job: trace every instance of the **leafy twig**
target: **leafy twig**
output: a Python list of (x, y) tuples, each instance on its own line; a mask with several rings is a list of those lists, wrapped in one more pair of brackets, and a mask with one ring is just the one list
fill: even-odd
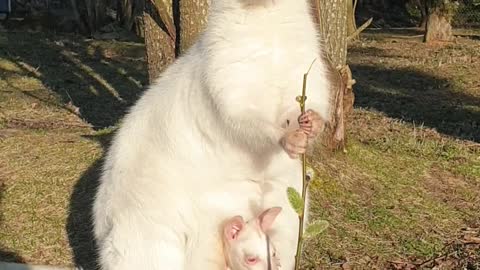
[[(306, 155), (302, 153), (301, 157), (302, 161), (302, 194), (300, 195), (295, 189), (291, 187), (287, 188), (287, 194), (290, 204), (297, 214), (299, 218), (299, 227), (297, 243), (297, 250), (295, 258), (295, 270), (299, 269), (303, 243), (304, 237), (304, 224), (305, 212), (306, 198), (309, 181), (311, 179), (307, 179), (307, 172)], [(308, 75), (316, 60), (315, 58), (311, 64), (307, 72), (304, 74), (303, 81), (302, 95), (297, 97), (296, 100), (300, 106), (301, 115), (305, 113), (305, 102), (307, 98), (306, 93), (306, 89), (307, 79)], [(305, 232), (307, 237), (312, 237), (322, 232), (328, 227), (328, 223), (325, 221), (318, 221), (313, 223), (309, 226)]]

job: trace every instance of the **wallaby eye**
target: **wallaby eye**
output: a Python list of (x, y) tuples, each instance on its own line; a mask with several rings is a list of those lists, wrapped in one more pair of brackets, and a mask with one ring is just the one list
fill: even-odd
[(254, 264), (258, 263), (259, 259), (258, 257), (251, 256), (247, 256), (245, 259), (246, 263), (249, 265), (256, 265)]

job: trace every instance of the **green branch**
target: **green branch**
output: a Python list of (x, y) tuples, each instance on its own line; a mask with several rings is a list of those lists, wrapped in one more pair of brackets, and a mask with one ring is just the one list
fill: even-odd
[[(295, 258), (295, 270), (299, 270), (304, 237), (310, 238), (317, 235), (325, 230), (328, 226), (328, 222), (324, 221), (318, 221), (313, 223), (308, 226), (304, 234), (304, 224), (306, 199), (309, 181), (314, 176), (307, 177), (307, 173), (306, 154), (301, 154), (302, 164), (302, 194), (300, 195), (297, 190), (291, 187), (287, 187), (287, 194), (290, 204), (297, 214), (299, 219), (299, 227), (297, 243), (297, 250)], [(306, 93), (306, 88), (308, 75), (316, 59), (311, 64), (307, 72), (304, 74), (303, 81), (302, 96), (297, 96), (296, 101), (299, 102), (301, 114), (305, 114), (305, 102), (307, 98)]]

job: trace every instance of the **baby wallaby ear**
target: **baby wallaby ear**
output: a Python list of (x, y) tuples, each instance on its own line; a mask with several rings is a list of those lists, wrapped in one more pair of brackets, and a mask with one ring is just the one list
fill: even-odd
[(280, 207), (274, 207), (267, 209), (258, 216), (258, 220), (261, 230), (266, 233), (268, 231), (278, 215), (281, 212), (282, 208)]
[(235, 216), (226, 222), (224, 229), (224, 237), (229, 241), (235, 240), (238, 236), (239, 232), (244, 228), (245, 223), (242, 216)]

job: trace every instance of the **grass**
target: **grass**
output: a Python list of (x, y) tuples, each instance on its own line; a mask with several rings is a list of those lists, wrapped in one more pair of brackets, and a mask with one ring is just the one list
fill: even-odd
[[(317, 174), (311, 189), (311, 219), (327, 219), (332, 225), (322, 236), (306, 242), (304, 269), (340, 269), (348, 266), (357, 269), (395, 269), (397, 262), (413, 263), (425, 261), (442, 253), (451, 241), (459, 238), (463, 228), (480, 226), (480, 139), (478, 129), (480, 117), (480, 56), (478, 41), (460, 38), (457, 43), (427, 46), (404, 33), (369, 33), (351, 45), (349, 59), (355, 78), (356, 107), (348, 120), (348, 140), (346, 153), (326, 153), (317, 147), (309, 161)], [(111, 134), (127, 108), (134, 102), (145, 85), (146, 79), (143, 45), (133, 42), (114, 42), (83, 40), (73, 36), (40, 33), (0, 32), (0, 260), (32, 263), (92, 266), (95, 254), (88, 221), (89, 209), (101, 159)], [(456, 265), (479, 261), (480, 254), (463, 248)]]
[[(319, 177), (312, 191), (314, 200), (312, 204), (313, 218), (324, 218), (332, 223), (332, 230), (311, 245), (312, 252), (311, 257), (316, 258), (311, 264), (321, 261), (326, 264), (334, 262), (324, 255), (331, 253), (345, 261), (357, 262), (358, 256), (371, 258), (375, 256), (375, 264), (385, 267), (389, 261), (397, 259), (405, 260), (410, 257), (426, 259), (439, 253), (448, 239), (455, 236), (462, 227), (474, 225), (479, 220), (480, 186), (480, 176), (469, 173), (457, 172), (456, 167), (450, 160), (461, 157), (478, 163), (478, 152), (466, 150), (460, 145), (447, 147), (427, 141), (421, 144), (413, 142), (406, 137), (401, 139), (392, 132), (382, 131), (383, 136), (395, 139), (388, 142), (377, 133), (363, 134), (362, 141), (354, 139), (349, 143), (346, 154), (337, 154), (332, 158), (312, 161), (312, 165), (319, 171)], [(368, 111), (356, 110), (354, 120), (359, 126), (369, 125), (373, 122)], [(386, 127), (391, 130), (398, 128), (408, 136), (408, 128), (392, 119)], [(420, 132), (412, 127), (410, 135), (414, 138), (414, 132)], [(318, 250), (313, 247), (323, 247)]]
[(143, 45), (130, 42), (111, 42), (82, 40), (72, 36), (58, 36), (41, 33), (1, 32), (0, 44), (0, 193), (1, 197), (0, 248), (0, 259), (8, 261), (20, 261), (35, 263), (69, 265), (79, 258), (91, 258), (94, 246), (89, 238), (88, 203), (92, 193), (87, 190), (94, 182), (95, 163), (102, 157), (106, 137), (110, 134), (115, 124), (142, 90), (146, 77), (143, 58)]
[[(332, 223), (331, 229), (323, 236), (309, 244), (307, 269), (315, 269), (314, 265), (339, 265), (347, 263), (357, 269), (394, 269), (391, 261), (416, 262), (424, 261), (441, 253), (448, 242), (457, 237), (461, 228), (480, 225), (480, 151), (478, 127), (480, 102), (479, 65), (478, 43), (461, 38), (457, 44), (435, 47), (426, 46), (417, 40), (391, 34), (379, 37), (375, 34), (367, 34), (366, 38), (353, 44), (350, 49), (350, 63), (358, 83), (355, 88), (356, 96), (356, 108), (349, 120), (347, 154), (337, 153), (332, 156), (326, 156), (319, 151), (312, 157), (311, 163), (318, 172), (318, 179), (312, 190), (312, 218), (324, 218)], [(479, 262), (479, 257), (464, 259)], [(447, 63), (439, 68), (439, 62)]]

